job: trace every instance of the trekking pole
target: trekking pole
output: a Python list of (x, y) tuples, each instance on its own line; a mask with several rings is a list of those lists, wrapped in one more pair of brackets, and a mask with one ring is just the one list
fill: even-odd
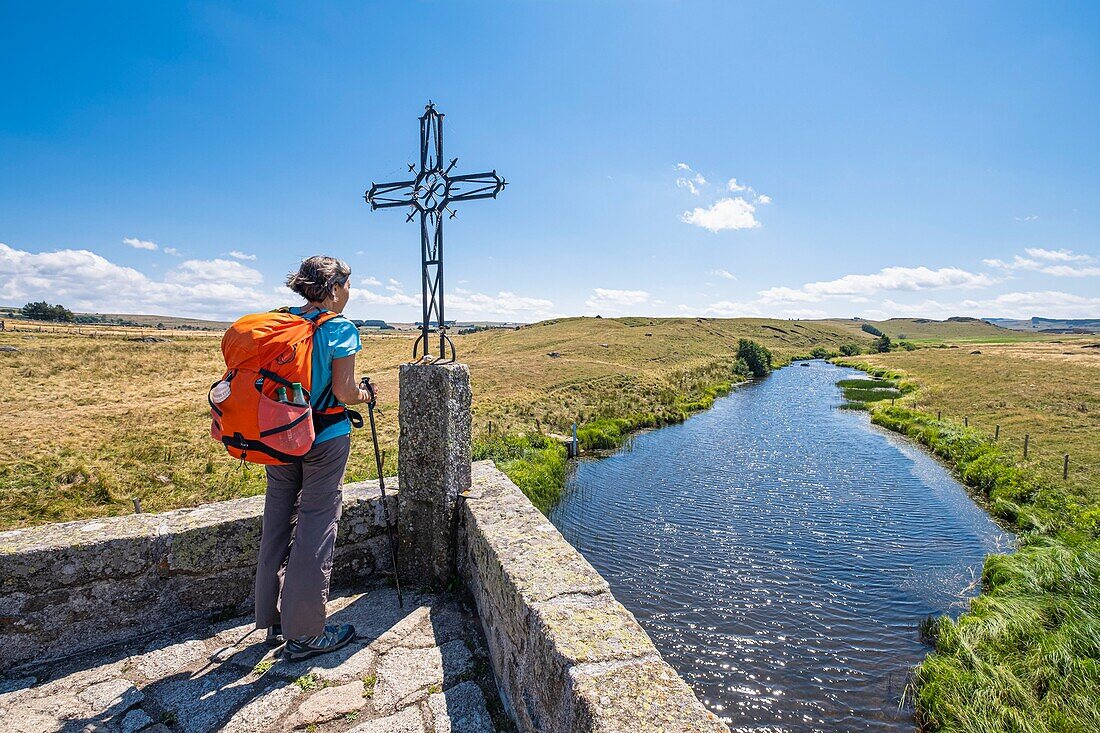
[(367, 404), (369, 420), (376, 463), (384, 518), (387, 527), (396, 588), (400, 608), (403, 608), (403, 600), (399, 577), (397, 559), (397, 542), (395, 528), (391, 522), (386, 499), (386, 492), (383, 471), (384, 456), (380, 450), (374, 414), (374, 409), (376, 401), (375, 392), (368, 376), (364, 376), (359, 385), (370, 393), (370, 399)]

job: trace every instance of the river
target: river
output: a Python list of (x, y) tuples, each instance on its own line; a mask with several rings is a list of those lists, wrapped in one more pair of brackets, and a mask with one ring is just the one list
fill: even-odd
[(1012, 541), (971, 499), (947, 469), (923, 451), (870, 424), (867, 414), (839, 409), (842, 399), (835, 381), (862, 373), (818, 361), (783, 368), (760, 382), (743, 386), (686, 422), (635, 436), (625, 448), (605, 458), (578, 460), (565, 496), (550, 514), (551, 520), (609, 582), (615, 595), (639, 620), (663, 655), (691, 685), (706, 705), (737, 731), (913, 731), (912, 711), (898, 708), (909, 672), (930, 650), (918, 640), (918, 622), (928, 614), (960, 613), (975, 592), (985, 554), (1012, 549)]

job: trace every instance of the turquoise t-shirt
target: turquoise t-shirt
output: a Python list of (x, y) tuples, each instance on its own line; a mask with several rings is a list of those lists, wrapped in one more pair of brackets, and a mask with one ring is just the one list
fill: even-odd
[[(338, 316), (322, 324), (314, 334), (312, 361), (311, 405), (315, 409), (323, 409), (341, 404), (332, 393), (332, 363), (334, 359), (346, 357), (356, 353), (362, 348), (359, 332), (355, 325), (343, 316)], [(324, 429), (315, 437), (314, 445), (341, 436), (351, 434), (351, 423), (345, 419)], [(304, 307), (291, 307), (290, 312), (300, 315), (308, 309)]]

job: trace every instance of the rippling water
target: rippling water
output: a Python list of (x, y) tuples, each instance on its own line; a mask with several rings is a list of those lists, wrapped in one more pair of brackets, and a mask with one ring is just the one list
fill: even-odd
[(898, 709), (908, 670), (929, 651), (918, 641), (917, 624), (924, 615), (963, 611), (987, 552), (1010, 550), (1012, 538), (994, 524), (941, 465), (919, 450), (870, 425), (866, 414), (836, 409), (842, 401), (835, 380), (860, 374), (818, 361), (782, 369), (760, 383), (743, 387), (685, 423), (637, 436), (627, 448), (607, 458), (579, 462), (567, 493), (550, 518), (610, 583), (617, 598), (633, 612), (667, 660), (683, 675), (704, 702), (736, 731), (913, 730), (910, 711)]

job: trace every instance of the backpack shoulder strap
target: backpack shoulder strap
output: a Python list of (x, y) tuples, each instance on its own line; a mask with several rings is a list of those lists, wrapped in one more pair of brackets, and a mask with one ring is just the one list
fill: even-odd
[(315, 316), (309, 319), (318, 327), (319, 327), (326, 322), (342, 316), (341, 314), (326, 310), (320, 312)]

